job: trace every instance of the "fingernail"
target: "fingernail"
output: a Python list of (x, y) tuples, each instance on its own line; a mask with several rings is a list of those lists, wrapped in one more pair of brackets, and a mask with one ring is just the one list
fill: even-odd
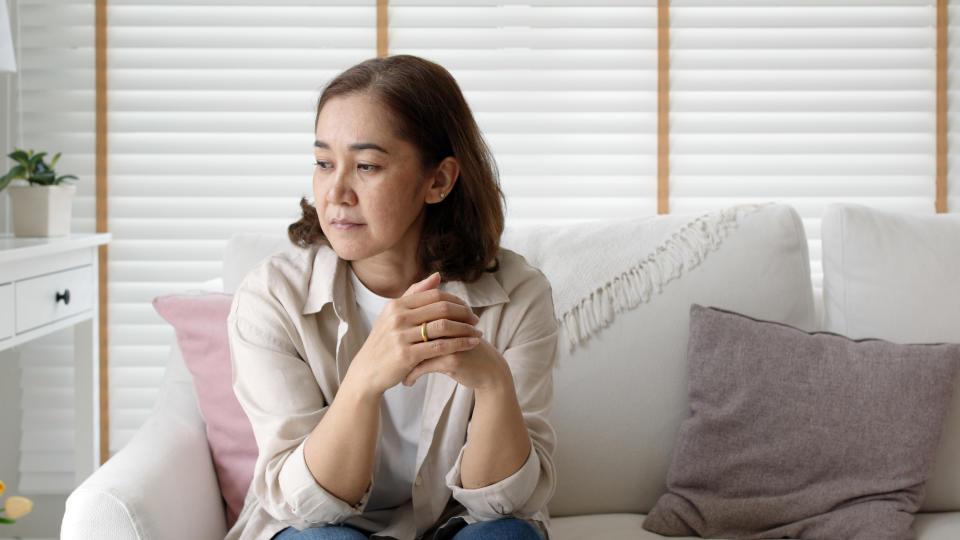
[(470, 337), (469, 339), (468, 337), (468, 341), (471, 345), (475, 345), (479, 343), (479, 338), (474, 337)]
[(483, 335), (483, 331), (478, 329), (476, 329), (475, 332), (477, 336), (481, 336)]

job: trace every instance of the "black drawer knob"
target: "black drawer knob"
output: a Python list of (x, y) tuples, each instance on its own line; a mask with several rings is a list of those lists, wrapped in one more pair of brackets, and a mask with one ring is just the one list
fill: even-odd
[(65, 305), (68, 305), (70, 301), (70, 293), (69, 289), (65, 289), (64, 293), (56, 292), (56, 302), (58, 302), (62, 299)]

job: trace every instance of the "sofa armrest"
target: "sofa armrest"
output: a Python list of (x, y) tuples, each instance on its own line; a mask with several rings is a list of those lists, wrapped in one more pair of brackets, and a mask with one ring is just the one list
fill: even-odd
[(206, 437), (205, 426), (199, 414), (191, 381), (167, 379), (152, 413), (126, 446), (121, 449), (71, 493), (66, 501), (60, 539), (83, 540), (94, 538), (129, 539), (176, 539), (221, 540), (226, 534), (225, 509)]

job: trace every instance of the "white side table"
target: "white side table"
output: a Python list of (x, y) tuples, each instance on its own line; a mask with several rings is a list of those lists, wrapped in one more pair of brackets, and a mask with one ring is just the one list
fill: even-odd
[(111, 233), (78, 233), (59, 237), (14, 237), (10, 234), (0, 236), (0, 350), (8, 349), (70, 326), (74, 326), (76, 439), (75, 486), (79, 484), (99, 467), (100, 434), (99, 429), (99, 354), (98, 247), (111, 241)]

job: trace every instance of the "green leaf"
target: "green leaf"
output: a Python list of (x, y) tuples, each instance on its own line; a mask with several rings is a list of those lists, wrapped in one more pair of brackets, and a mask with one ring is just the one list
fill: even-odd
[(49, 171), (40, 174), (36, 174), (27, 180), (33, 183), (38, 183), (44, 185), (52, 185), (55, 179), (54, 171)]
[(52, 159), (52, 160), (49, 167), (52, 171), (54, 169), (55, 165), (62, 153), (63, 152), (58, 152)]
[(23, 156), (24, 157), (19, 156), (14, 160), (22, 167), (27, 171), (32, 171), (32, 168), (30, 166), (29, 160), (27, 157)]
[(29, 158), (26, 152), (22, 150), (17, 150), (7, 155), (10, 159), (17, 160), (23, 159), (25, 160)]
[(25, 178), (24, 169), (22, 165), (16, 165), (5, 175), (0, 178), (0, 191), (6, 188), (13, 179)]
[(72, 175), (64, 175), (62, 176), (61, 176), (55, 180), (54, 184), (59, 184), (64, 180), (70, 178), (74, 179), (78, 179), (76, 176)]
[(5, 523), (9, 524), (16, 523), (16, 520), (5, 518), (0, 518), (0, 523)]
[[(30, 158), (30, 165), (29, 170), (37, 170), (38, 163), (42, 163), (42, 159), (46, 152), (41, 152), (34, 155)], [(48, 168), (43, 164), (44, 169)]]

